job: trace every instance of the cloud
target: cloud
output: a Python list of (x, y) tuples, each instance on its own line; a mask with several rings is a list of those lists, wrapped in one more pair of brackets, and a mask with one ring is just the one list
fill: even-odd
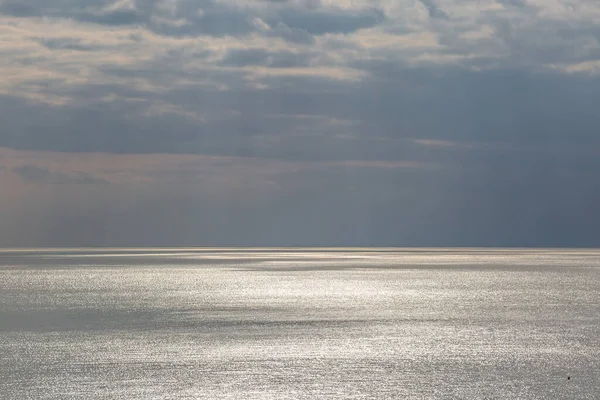
[(80, 39), (74, 38), (40, 38), (39, 41), (40, 44), (51, 50), (67, 50), (86, 51), (90, 51), (97, 50), (101, 47), (87, 44)]
[[(595, 73), (588, 66), (600, 57), (594, 18), (600, 14), (598, 7), (587, 3), (501, 2), (492, 0), (475, 3), (431, 0), (426, 2), (402, 1), (351, 2), (331, 1), (310, 2), (298, 1), (277, 2), (193, 1), (188, 0), (143, 2), (98, 0), (91, 2), (56, 0), (42, 1), (28, 0), (23, 2), (3, 2), (1, 8), (3, 47), (3, 77), (0, 81), (0, 91), (54, 104), (79, 103), (72, 93), (85, 86), (94, 87), (116, 85), (134, 89), (142, 87), (154, 92), (183, 85), (201, 83), (231, 90), (233, 81), (254, 89), (264, 87), (271, 76), (311, 76), (323, 79), (335, 79), (339, 76), (366, 79), (377, 76), (378, 71), (369, 67), (382, 60), (395, 63), (402, 68), (437, 67), (453, 66), (477, 71), (495, 69), (553, 70), (560, 72), (584, 74)], [(143, 71), (145, 76), (135, 79), (110, 72), (120, 70)], [(250, 62), (240, 61), (242, 55), (249, 56), (263, 57)], [(53, 83), (48, 91), (40, 82)], [(282, 72), (281, 67), (297, 67)], [(221, 66), (228, 66), (228, 71), (220, 71)]]
[(39, 11), (33, 5), (22, 2), (3, 2), (0, 6), (0, 13), (7, 15), (18, 17), (24, 17), (39, 16)]
[[(598, 189), (593, 176), (600, 170), (598, 148), (600, 85), (598, 78), (600, 4), (585, 1), (483, 0), (474, 3), (455, 0), (320, 0), (256, 1), (228, 0), (27, 0), (0, 2), (0, 145), (25, 157), (2, 163), (0, 180), (28, 198), (37, 192), (41, 204), (26, 206), (13, 201), (15, 215), (27, 215), (27, 209), (43, 210), (47, 202), (60, 218), (76, 220), (91, 212), (99, 225), (110, 212), (109, 194), (69, 215), (73, 201), (57, 193), (64, 190), (85, 204), (100, 188), (119, 198), (136, 198), (146, 219), (163, 210), (171, 198), (183, 210), (161, 220), (174, 233), (182, 223), (181, 238), (201, 234), (202, 217), (207, 219), (224, 243), (243, 229), (231, 220), (220, 229), (216, 219), (233, 215), (262, 231), (262, 238), (276, 243), (288, 224), (299, 224), (298, 232), (287, 232), (290, 243), (308, 237), (340, 237), (344, 244), (370, 238), (407, 243), (429, 238), (433, 244), (455, 239), (510, 242), (510, 231), (519, 230), (522, 243), (535, 234), (548, 244), (557, 238), (569, 242), (567, 233), (546, 232), (541, 227), (550, 219), (575, 238), (594, 238), (585, 219), (595, 220)], [(197, 202), (215, 211), (215, 218), (198, 216), (185, 221)], [(125, 213), (132, 223), (140, 223), (132, 199)], [(451, 231), (465, 219), (470, 221), (461, 233)], [(314, 227), (321, 221), (329, 221), (316, 236)], [(108, 181), (109, 185), (75, 185)], [(48, 183), (74, 183), (59, 188)], [(37, 157), (22, 155), (35, 150)]]
[(79, 172), (72, 175), (68, 175), (56, 172), (52, 172), (46, 169), (38, 167), (34, 165), (24, 165), (22, 166), (13, 168), (12, 171), (24, 180), (35, 183), (67, 184), (103, 184), (108, 182), (102, 179), (96, 178), (88, 174)]
[(425, 139), (417, 139), (413, 141), (415, 142), (414, 143), (424, 146), (439, 147), (446, 148), (450, 148), (458, 146), (461, 146), (461, 144), (445, 140)]
[[(371, 243), (378, 245), (492, 245), (496, 246), (593, 245), (598, 239), (596, 228), (599, 221), (597, 204), (600, 188), (595, 177), (596, 166), (586, 173), (576, 169), (569, 174), (569, 162), (556, 164), (551, 154), (542, 162), (529, 163), (513, 158), (500, 165), (474, 169), (467, 164), (461, 169), (429, 168), (378, 163), (323, 165), (305, 164), (284, 166), (278, 163), (265, 164), (263, 160), (247, 161), (226, 159), (196, 160), (170, 156), (94, 155), (85, 157), (63, 154), (62, 168), (72, 163), (74, 168), (101, 162), (102, 167), (113, 164), (113, 171), (135, 171), (132, 175), (152, 173), (152, 180), (125, 180), (122, 184), (100, 185), (61, 185), (60, 190), (51, 190), (53, 185), (28, 185), (15, 204), (0, 203), (1, 214), (14, 220), (10, 236), (0, 229), (4, 244), (73, 246), (172, 245), (178, 246), (219, 245), (347, 245)], [(12, 157), (40, 157), (48, 162), (53, 153), (27, 155), (17, 151)], [(218, 181), (214, 171), (222, 171)], [(511, 169), (506, 167), (516, 161), (517, 165)], [(214, 170), (206, 169), (212, 162)]]
[(328, 33), (335, 33), (348, 34), (366, 28), (372, 27), (384, 20), (384, 14), (379, 9), (351, 11), (341, 9), (328, 11), (321, 11), (313, 9), (287, 9), (266, 20), (273, 24), (282, 23), (289, 27), (302, 30), (314, 35), (322, 35)]
[(277, 52), (271, 52), (260, 48), (258, 49), (238, 49), (229, 51), (221, 61), (221, 65), (237, 67), (254, 66), (258, 65), (262, 66), (278, 68), (302, 67), (306, 67), (310, 65), (310, 58), (305, 54), (294, 53), (289, 51)]
[(551, 65), (550, 67), (557, 70), (569, 73), (580, 73), (582, 72), (590, 74), (597, 74), (600, 70), (600, 60), (594, 60), (590, 61), (586, 61), (584, 62), (565, 65)]
[[(429, 69), (413, 70), (399, 67), (393, 63), (373, 63), (362, 67), (374, 71), (374, 77), (352, 81), (325, 79), (326, 73), (342, 77), (343, 71), (291, 66), (273, 68), (255, 67), (266, 56), (274, 62), (281, 53), (250, 51), (235, 54), (228, 62), (246, 63), (249, 72), (264, 87), (250, 88), (244, 82), (228, 81), (230, 86), (240, 85), (229, 90), (197, 84), (175, 86), (162, 92), (151, 89), (110, 86), (91, 87), (86, 91), (63, 91), (51, 86), (39, 86), (41, 91), (51, 90), (54, 95), (78, 97), (80, 103), (67, 106), (34, 105), (14, 97), (1, 98), (0, 115), (8, 128), (0, 135), (0, 145), (13, 148), (62, 151), (94, 151), (124, 153), (150, 153), (159, 152), (234, 155), (303, 159), (351, 159), (403, 157), (415, 150), (407, 146), (406, 140), (427, 140), (466, 143), (506, 143), (516, 148), (531, 143), (544, 145), (572, 140), (590, 147), (599, 140), (594, 129), (600, 121), (593, 105), (599, 101), (600, 83), (588, 78), (553, 73), (537, 74), (514, 71), (470, 73), (457, 69), (436, 73)], [(122, 76), (123, 80), (145, 79), (143, 70), (135, 77)], [(216, 79), (226, 79), (230, 72), (220, 71)], [(385, 143), (377, 138), (394, 139)], [(153, 85), (163, 85), (157, 79)]]

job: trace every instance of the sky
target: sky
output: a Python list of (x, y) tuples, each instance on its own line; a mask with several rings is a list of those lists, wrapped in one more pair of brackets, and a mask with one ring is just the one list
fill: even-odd
[(598, 247), (600, 241), (600, 2), (591, 0), (0, 0), (0, 247), (31, 246), (497, 246)]

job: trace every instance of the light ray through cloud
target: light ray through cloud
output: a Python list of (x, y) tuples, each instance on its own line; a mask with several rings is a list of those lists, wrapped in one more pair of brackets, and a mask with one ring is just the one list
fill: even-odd
[[(475, 2), (452, 0), (290, 0), (286, 1), (196, 0), (1, 0), (0, 5), (0, 184), (6, 189), (0, 204), (3, 221), (0, 245), (61, 243), (100, 244), (110, 241), (122, 221), (139, 228), (128, 228), (130, 238), (143, 229), (146, 233), (135, 244), (241, 244), (247, 239), (263, 245), (333, 244), (438, 245), (595, 245), (600, 238), (594, 227), (600, 220), (600, 187), (595, 176), (600, 170), (600, 116), (595, 109), (600, 100), (599, 2), (589, 0), (483, 0)], [(119, 218), (111, 216), (111, 198), (121, 199)], [(150, 220), (155, 220), (153, 234), (147, 233)]]

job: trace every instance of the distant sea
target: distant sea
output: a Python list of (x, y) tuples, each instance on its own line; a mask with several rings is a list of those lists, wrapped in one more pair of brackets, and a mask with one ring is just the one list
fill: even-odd
[(426, 249), (318, 249), (138, 249), (0, 250), (0, 399), (395, 399), (600, 399), (600, 250)]

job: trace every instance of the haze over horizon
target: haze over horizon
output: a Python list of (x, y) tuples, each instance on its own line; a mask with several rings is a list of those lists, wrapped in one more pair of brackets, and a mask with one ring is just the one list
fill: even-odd
[(600, 2), (588, 0), (354, 0), (0, 0), (0, 247), (29, 246), (489, 246), (600, 247), (600, 112)]

